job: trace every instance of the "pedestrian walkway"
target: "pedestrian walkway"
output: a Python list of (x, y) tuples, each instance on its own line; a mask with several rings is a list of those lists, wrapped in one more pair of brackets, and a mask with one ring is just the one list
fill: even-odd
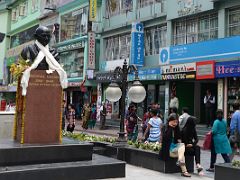
[[(168, 180), (177, 180), (175, 179), (184, 180), (188, 179), (185, 177), (181, 177), (180, 173), (172, 174), (166, 174), (155, 171), (150, 170), (143, 168), (134, 166), (127, 164), (126, 167), (126, 177), (124, 178), (115, 178), (111, 180), (147, 180), (145, 179), (157, 180), (161, 179)], [(193, 174), (191, 178), (191, 180), (213, 180), (213, 178), (204, 176), (200, 176)]]

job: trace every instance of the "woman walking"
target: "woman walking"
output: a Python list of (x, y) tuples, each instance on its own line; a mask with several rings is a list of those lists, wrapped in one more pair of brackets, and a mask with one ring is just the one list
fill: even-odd
[(233, 153), (232, 152), (229, 141), (227, 135), (227, 123), (225, 119), (223, 119), (223, 111), (221, 110), (217, 110), (216, 115), (217, 115), (217, 119), (214, 122), (212, 129), (212, 138), (211, 153), (211, 157), (210, 168), (206, 170), (214, 173), (214, 165), (216, 161), (217, 155), (217, 154), (221, 154), (225, 162), (226, 163), (230, 163), (230, 159), (228, 155), (229, 154)]

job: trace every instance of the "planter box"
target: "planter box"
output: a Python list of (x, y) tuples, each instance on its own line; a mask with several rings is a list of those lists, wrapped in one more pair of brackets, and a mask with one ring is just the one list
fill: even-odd
[(213, 179), (218, 180), (227, 180), (228, 178), (235, 179), (239, 179), (240, 177), (240, 168), (233, 167), (231, 164), (232, 163), (225, 163), (223, 164), (216, 164), (215, 167), (215, 178)]
[[(164, 161), (159, 159), (159, 157), (158, 153), (130, 147), (120, 148), (115, 147), (110, 143), (97, 142), (93, 142), (94, 146), (93, 151), (95, 152), (94, 153), (110, 157), (116, 158), (120, 160), (126, 161), (129, 165), (130, 164), (157, 171), (167, 173), (176, 173), (181, 171), (179, 167), (175, 165), (177, 160), (176, 158), (172, 158), (168, 161)], [(192, 156), (186, 156), (186, 165), (189, 172), (194, 172), (194, 157)]]
[[(125, 148), (125, 161), (130, 164), (142, 167), (153, 170), (166, 173), (174, 173), (181, 172), (180, 168), (177, 165), (176, 167), (177, 158), (172, 158), (168, 161), (164, 161), (160, 159), (159, 158), (159, 154), (154, 152), (139, 149), (131, 148)], [(194, 170), (194, 157), (192, 156), (187, 156), (185, 157), (186, 161), (186, 165), (189, 172), (193, 172)]]

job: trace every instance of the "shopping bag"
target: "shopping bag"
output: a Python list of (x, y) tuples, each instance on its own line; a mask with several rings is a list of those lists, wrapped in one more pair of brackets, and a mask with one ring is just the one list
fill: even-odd
[(205, 135), (203, 146), (203, 149), (206, 150), (210, 150), (211, 149), (212, 137), (212, 132), (211, 131), (209, 132)]

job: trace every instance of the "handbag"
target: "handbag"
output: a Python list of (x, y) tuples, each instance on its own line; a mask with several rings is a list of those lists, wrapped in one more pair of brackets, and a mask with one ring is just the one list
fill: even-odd
[(212, 137), (212, 133), (210, 130), (205, 136), (203, 145), (203, 149), (206, 150), (210, 150), (211, 149)]

